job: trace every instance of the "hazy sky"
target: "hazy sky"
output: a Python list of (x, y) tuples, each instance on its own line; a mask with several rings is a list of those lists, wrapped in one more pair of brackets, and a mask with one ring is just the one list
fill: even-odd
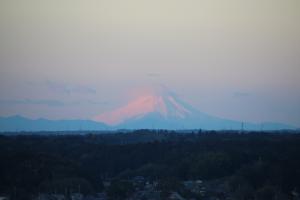
[(8, 116), (18, 114), (33, 118), (43, 117), (51, 119), (74, 118), (90, 118), (125, 102), (131, 98), (125, 94), (131, 90), (146, 85), (161, 83), (166, 85), (188, 102), (204, 112), (227, 118), (253, 122), (271, 121), (288, 123), (300, 127), (300, 0), (114, 0), (0, 0), (0, 116)]

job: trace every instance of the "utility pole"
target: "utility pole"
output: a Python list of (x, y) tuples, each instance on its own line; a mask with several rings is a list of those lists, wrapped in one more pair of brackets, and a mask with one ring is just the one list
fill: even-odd
[(241, 125), (241, 132), (244, 132), (244, 122), (242, 122)]
[(263, 131), (264, 125), (262, 122), (260, 129), (261, 133)]

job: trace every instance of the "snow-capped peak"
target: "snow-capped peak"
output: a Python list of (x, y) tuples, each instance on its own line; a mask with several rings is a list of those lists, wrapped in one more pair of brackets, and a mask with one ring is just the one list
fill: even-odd
[(174, 94), (164, 87), (154, 87), (148, 88), (143, 90), (140, 95), (139, 95), (134, 99), (123, 106), (113, 110), (113, 111), (101, 114), (93, 118), (96, 121), (103, 122), (109, 125), (117, 125), (128, 120), (133, 119), (140, 118), (148, 114), (153, 113), (158, 114), (166, 119), (172, 118), (183, 119), (190, 115), (193, 112), (187, 108), (179, 102)]

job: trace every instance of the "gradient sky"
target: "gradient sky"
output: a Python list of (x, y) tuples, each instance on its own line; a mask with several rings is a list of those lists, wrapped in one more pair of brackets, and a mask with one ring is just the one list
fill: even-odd
[(163, 84), (167, 86), (188, 102), (200, 110), (221, 117), (252, 122), (272, 121), (288, 123), (300, 127), (300, 0), (136, 0), (0, 0), (0, 116), (21, 115), (32, 118), (67, 119), (81, 118), (86, 119), (120, 105), (131, 98), (126, 92), (146, 85)]

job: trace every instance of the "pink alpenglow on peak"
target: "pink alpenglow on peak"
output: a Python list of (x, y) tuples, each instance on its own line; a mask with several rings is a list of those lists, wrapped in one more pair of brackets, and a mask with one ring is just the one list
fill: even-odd
[[(173, 129), (171, 130), (180, 129), (195, 129), (218, 130), (228, 130), (226, 129), (240, 130), (242, 122), (210, 115), (202, 112), (178, 98), (176, 95), (165, 87), (158, 87), (144, 88), (135, 92), (131, 93), (135, 98), (123, 106), (115, 109), (110, 112), (103, 113), (93, 118), (94, 121), (101, 122), (113, 128), (122, 129)], [(289, 128), (290, 127), (282, 124), (276, 124), (264, 123), (264, 127), (268, 127), (269, 130), (273, 130), (285, 128)], [(243, 123), (244, 127), (249, 130), (260, 130), (262, 124)]]
[(152, 113), (158, 114), (160, 116), (165, 119), (172, 118), (184, 119), (192, 112), (183, 105), (177, 101), (175, 97), (164, 87), (159, 87), (157, 88), (147, 88), (143, 90), (139, 91), (139, 95), (136, 98), (125, 105), (110, 112), (104, 113), (94, 117), (95, 122), (96, 121), (102, 122), (109, 125), (117, 125), (122, 123), (128, 120), (141, 118), (146, 115)]

